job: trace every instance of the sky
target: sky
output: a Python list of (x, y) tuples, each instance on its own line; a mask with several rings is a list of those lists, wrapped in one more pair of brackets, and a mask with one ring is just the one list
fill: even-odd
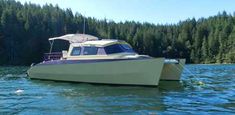
[(93, 17), (99, 19), (103, 19), (112, 20), (116, 22), (133, 21), (154, 23), (155, 24), (174, 24), (181, 21), (188, 19), (194, 18), (198, 19), (202, 17), (207, 18), (207, 17), (216, 15), (220, 12), (225, 11), (229, 13), (233, 14), (235, 10), (235, 0), (16, 0), (22, 3), (29, 2), (38, 4), (42, 5), (50, 3), (54, 5), (58, 4), (59, 7), (64, 9), (71, 8), (74, 13), (77, 12), (88, 17)]

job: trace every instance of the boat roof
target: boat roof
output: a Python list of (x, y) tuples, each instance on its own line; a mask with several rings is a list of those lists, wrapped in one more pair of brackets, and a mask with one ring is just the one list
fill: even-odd
[(91, 35), (85, 34), (68, 34), (61, 36), (57, 37), (49, 38), (49, 41), (56, 40), (62, 40), (69, 41), (71, 43), (82, 43), (87, 41), (98, 40), (99, 40), (99, 38)]
[(70, 45), (77, 46), (92, 46), (103, 47), (114, 44), (121, 43), (127, 43), (121, 40), (109, 39), (103, 39), (101, 40), (88, 41), (81, 43), (74, 43)]
[(125, 41), (113, 39), (102, 39), (102, 40), (97, 37), (91, 35), (85, 34), (68, 34), (66, 35), (65, 35), (57, 37), (49, 38), (49, 41), (58, 40), (62, 40), (69, 41), (72, 46), (90, 46), (103, 47), (114, 44), (122, 43), (126, 43)]

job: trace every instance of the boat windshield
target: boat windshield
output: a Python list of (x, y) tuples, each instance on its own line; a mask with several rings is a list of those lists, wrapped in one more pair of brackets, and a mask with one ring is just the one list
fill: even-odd
[(134, 53), (133, 49), (127, 44), (114, 44), (112, 45), (111, 45), (104, 47), (106, 54), (123, 53), (124, 52)]

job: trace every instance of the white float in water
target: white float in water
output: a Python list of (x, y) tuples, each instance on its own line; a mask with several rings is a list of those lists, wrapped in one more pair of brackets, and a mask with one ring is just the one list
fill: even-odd
[(23, 93), (25, 91), (23, 90), (19, 89), (15, 91), (16, 95), (17, 93), (18, 95)]

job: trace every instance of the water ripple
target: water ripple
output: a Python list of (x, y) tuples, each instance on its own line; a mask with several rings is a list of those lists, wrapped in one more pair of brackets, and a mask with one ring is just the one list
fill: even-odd
[(187, 65), (186, 67), (191, 73), (184, 71), (180, 82), (168, 81), (161, 81), (159, 87), (122, 86), (98, 85), (79, 83), (58, 82), (50, 81), (30, 80), (25, 73), (28, 67), (0, 67), (0, 114), (59, 114), (63, 113), (70, 114), (110, 114), (114, 113), (121, 114), (127, 114), (131, 113), (136, 114), (208, 114), (235, 114), (235, 65)]

